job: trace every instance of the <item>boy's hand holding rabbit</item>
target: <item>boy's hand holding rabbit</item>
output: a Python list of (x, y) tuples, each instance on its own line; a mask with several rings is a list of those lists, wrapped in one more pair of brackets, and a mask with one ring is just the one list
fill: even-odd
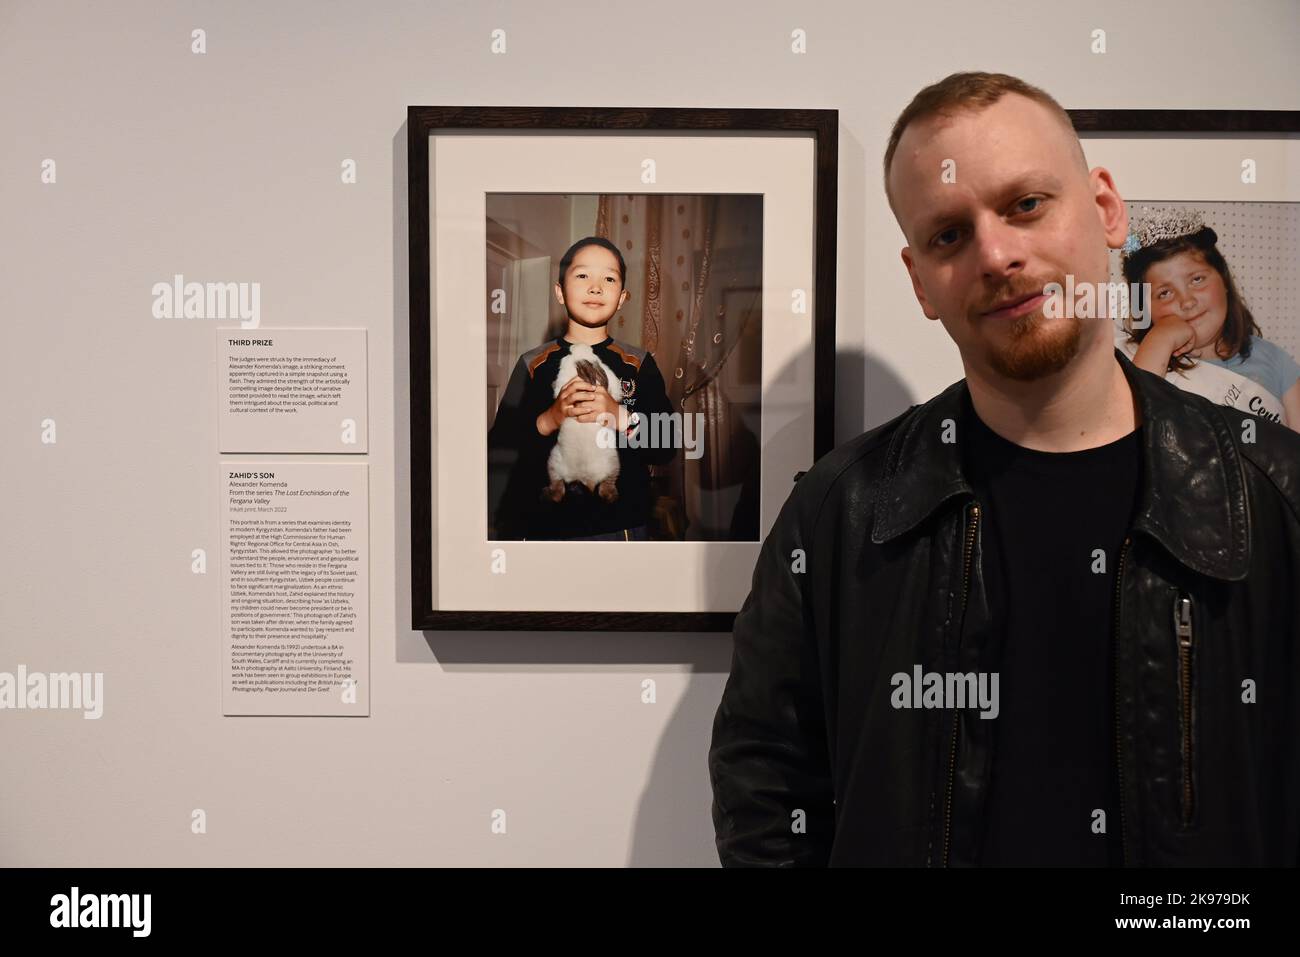
[(538, 416), (536, 424), (538, 432), (542, 435), (549, 435), (559, 430), (565, 417), (571, 416), (584, 423), (600, 421), (598, 417), (604, 413), (616, 416), (617, 428), (624, 429), (627, 423), (624, 407), (612, 397), (604, 386), (594, 385), (576, 377), (563, 387), (550, 407)]

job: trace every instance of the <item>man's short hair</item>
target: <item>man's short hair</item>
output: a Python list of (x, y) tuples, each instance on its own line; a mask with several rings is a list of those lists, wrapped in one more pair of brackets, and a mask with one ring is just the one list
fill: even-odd
[(959, 72), (950, 75), (918, 92), (896, 120), (891, 132), (884, 158), (883, 169), (886, 195), (893, 210), (893, 198), (889, 191), (888, 177), (894, 156), (905, 129), (913, 122), (935, 116), (950, 117), (961, 110), (978, 111), (993, 105), (1009, 92), (1019, 94), (1046, 106), (1071, 134), (1082, 169), (1087, 172), (1087, 162), (1070, 118), (1058, 102), (1047, 92), (1016, 77), (1000, 73), (974, 72)]

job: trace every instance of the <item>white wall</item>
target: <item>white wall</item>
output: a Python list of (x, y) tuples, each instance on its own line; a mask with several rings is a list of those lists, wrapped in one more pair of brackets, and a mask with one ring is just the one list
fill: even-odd
[[(1300, 4), (1287, 0), (1234, 7), (1206, 0), (1075, 3), (712, 3), (0, 3), (0, 410), (0, 541), (0, 669), (105, 671), (105, 717), (90, 722), (71, 712), (0, 711), (0, 865), (295, 864), (715, 865), (705, 761), (711, 722), (730, 659), (728, 635), (413, 633), (408, 628), (405, 113), (407, 104), (812, 107), (840, 110), (837, 436), (845, 440), (960, 378), (958, 356), (940, 327), (923, 319), (897, 254), (903, 241), (883, 199), (878, 165), (892, 120), (918, 88), (958, 69), (1007, 71), (1049, 89), (1067, 108), (1300, 109)], [(263, 325), (363, 325), (370, 330), (371, 718), (222, 718), (219, 693), (219, 575), (189, 573), (190, 549), (219, 550), (213, 323), (152, 319), (149, 287), (171, 276), (261, 282)], [(340, 161), (351, 156), (360, 167), (357, 186), (339, 184)], [(58, 419), (58, 445), (40, 444), (39, 422)], [(507, 809), (509, 834), (489, 833), (491, 809)], [(507, 30), (508, 54), (489, 54), (489, 31)], [(1110, 52), (1091, 55), (1087, 35), (1106, 29)], [(642, 678), (658, 679), (658, 704), (640, 703)], [(42, 159), (57, 159), (58, 185), (40, 184)], [(789, 53), (792, 29), (808, 31), (808, 54)], [(207, 30), (207, 54), (190, 54), (190, 31)], [(190, 834), (193, 808), (208, 812), (208, 834)]]

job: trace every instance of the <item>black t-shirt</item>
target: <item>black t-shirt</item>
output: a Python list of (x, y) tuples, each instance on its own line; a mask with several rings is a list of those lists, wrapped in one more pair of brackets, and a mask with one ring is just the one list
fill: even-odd
[(577, 483), (571, 484), (558, 504), (541, 495), (549, 483), (546, 461), (560, 433), (542, 436), (536, 430), (536, 418), (555, 401), (554, 386), (561, 360), (569, 354), (571, 343), (561, 335), (518, 357), (488, 436), (489, 508), (494, 540), (517, 539), (559, 540), (605, 533), (646, 525), (651, 516), (649, 465), (669, 462), (677, 450), (662, 440), (674, 435), (651, 417), (672, 412), (663, 379), (651, 353), (608, 337), (591, 347), (595, 355), (620, 379), (623, 396), (621, 404), (640, 415), (636, 438), (628, 437), (620, 447), (616, 500), (609, 504)]
[[(1141, 428), (1109, 444), (1076, 452), (1054, 453), (1023, 448), (997, 435), (977, 415), (966, 392), (967, 441), (961, 443), (966, 471), (980, 503), (985, 579), (997, 637), (1001, 639), (999, 671), (1000, 714), (995, 721), (993, 769), (981, 843), (981, 865), (1114, 866), (1122, 864), (1115, 722), (1113, 646), (1115, 575), (1120, 549), (1129, 529), (1139, 485)], [(1094, 809), (1105, 810), (1106, 834), (1093, 833)], [(1104, 553), (1104, 572), (1099, 562), (1096, 549)]]

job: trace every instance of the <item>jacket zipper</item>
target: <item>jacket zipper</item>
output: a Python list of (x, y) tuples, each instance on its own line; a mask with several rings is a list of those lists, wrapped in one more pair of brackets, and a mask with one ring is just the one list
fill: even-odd
[(1192, 658), (1193, 652), (1192, 605), (1190, 598), (1180, 596), (1174, 603), (1174, 621), (1178, 644), (1182, 714), (1183, 803), (1183, 827), (1189, 826), (1194, 809), (1192, 728)]
[[(942, 865), (948, 868), (950, 846), (953, 787), (958, 739), (959, 715), (954, 711), (945, 802), (945, 814)], [(979, 503), (972, 503), (969, 513), (963, 549), (963, 568), (961, 614), (959, 621), (957, 646), (960, 650), (960, 638), (961, 624), (964, 620), (969, 588), (969, 578), (973, 552), (973, 546), (979, 519)]]
[(1126, 537), (1121, 547), (1115, 576), (1116, 586), (1114, 606), (1114, 670), (1115, 742), (1118, 782), (1121, 849), (1124, 867), (1129, 865), (1126, 834), (1125, 807), (1121, 743), (1119, 677), (1120, 609), (1122, 591), (1122, 579), (1125, 557), (1131, 538)]

